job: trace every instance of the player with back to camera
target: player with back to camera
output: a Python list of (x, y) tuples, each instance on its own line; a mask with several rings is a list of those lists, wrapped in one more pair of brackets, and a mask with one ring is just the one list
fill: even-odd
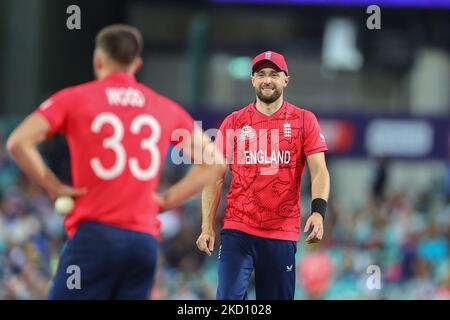
[[(161, 168), (170, 143), (178, 145), (197, 163), (201, 163), (202, 154), (193, 152), (193, 145), (211, 148), (206, 137), (187, 112), (174, 102), (136, 81), (135, 74), (141, 66), (142, 36), (136, 28), (125, 25), (111, 25), (98, 32), (93, 59), (93, 66), (97, 80), (62, 90), (54, 94), (20, 124), (9, 137), (7, 147), (10, 153), (24, 172), (46, 190), (52, 201), (65, 196), (74, 197), (75, 206), (72, 212), (65, 217), (64, 226), (69, 238), (63, 249), (55, 276), (49, 291), (48, 299), (149, 299), (156, 266), (159, 226), (158, 211), (179, 204), (201, 190), (205, 184), (217, 178), (220, 174), (215, 165), (201, 164), (194, 165), (184, 178), (162, 196), (153, 195), (158, 186)], [(45, 164), (36, 146), (55, 133), (62, 133), (67, 139), (70, 151), (73, 186), (64, 185)], [(70, 290), (67, 286), (68, 266), (79, 266), (81, 288)], [(193, 138), (180, 141), (172, 141), (172, 133), (178, 129), (188, 130)]]

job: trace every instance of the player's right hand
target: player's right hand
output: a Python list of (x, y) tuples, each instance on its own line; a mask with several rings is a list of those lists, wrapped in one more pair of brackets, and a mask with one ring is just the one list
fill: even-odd
[(214, 231), (210, 231), (208, 232), (202, 232), (198, 238), (196, 243), (199, 250), (206, 253), (210, 257), (214, 249), (215, 233)]
[(167, 200), (166, 194), (162, 195), (157, 193), (154, 193), (152, 196), (153, 199), (158, 206), (158, 213), (161, 213), (169, 209), (170, 207), (170, 206)]
[(48, 194), (50, 199), (54, 201), (59, 197), (66, 196), (71, 197), (75, 197), (84, 195), (88, 192), (86, 188), (75, 188), (71, 186), (67, 185), (61, 183), (51, 190), (48, 190)]

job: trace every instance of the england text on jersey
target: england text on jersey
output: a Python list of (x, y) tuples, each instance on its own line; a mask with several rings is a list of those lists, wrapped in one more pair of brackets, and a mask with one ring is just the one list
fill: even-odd
[(245, 160), (245, 164), (289, 164), (291, 159), (291, 155), (289, 150), (272, 150), (269, 156), (267, 150), (260, 150), (254, 151), (248, 150), (244, 152)]

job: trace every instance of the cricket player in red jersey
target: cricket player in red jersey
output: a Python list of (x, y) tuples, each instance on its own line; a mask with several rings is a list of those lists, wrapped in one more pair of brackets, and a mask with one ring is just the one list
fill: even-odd
[[(246, 299), (248, 282), (254, 269), (255, 272), (256, 299), (293, 299), (295, 291), (295, 260), (296, 246), (300, 232), (300, 194), (301, 178), (306, 162), (310, 170), (312, 185), (312, 195), (311, 214), (306, 223), (304, 231), (313, 229), (305, 241), (309, 243), (321, 241), (323, 234), (323, 219), (325, 214), (329, 192), (329, 176), (324, 156), (327, 146), (315, 115), (311, 112), (293, 105), (283, 99), (283, 91), (290, 79), (287, 66), (283, 55), (268, 50), (255, 57), (252, 64), (252, 74), (251, 81), (256, 93), (256, 101), (226, 117), (220, 128), (216, 143), (226, 156), (231, 172), (231, 182), (230, 189), (226, 197), (227, 202), (219, 252), (219, 276), (217, 292), (217, 299)], [(204, 189), (202, 196), (202, 232), (197, 241), (198, 248), (210, 255), (214, 247), (214, 222), (223, 184), (223, 178)], [(222, 165), (222, 178), (225, 172), (228, 165)]]
[[(22, 170), (46, 190), (52, 200), (62, 196), (76, 197), (74, 210), (66, 216), (64, 223), (69, 239), (63, 250), (49, 294), (49, 299), (149, 299), (156, 265), (159, 224), (157, 213), (161, 207), (170, 207), (178, 204), (202, 189), (215, 173), (219, 177), (220, 172), (205, 164), (194, 165), (186, 177), (173, 187), (163, 196), (153, 196), (158, 186), (161, 168), (170, 144), (180, 143), (185, 151), (193, 150), (194, 144), (209, 147), (209, 143), (188, 113), (174, 102), (136, 81), (134, 75), (141, 65), (142, 37), (137, 29), (124, 25), (112, 25), (101, 30), (97, 36), (93, 60), (94, 69), (97, 80), (62, 90), (53, 95), (19, 125), (8, 139), (7, 148)], [(66, 136), (70, 151), (73, 186), (63, 185), (44, 163), (35, 146), (57, 132)], [(187, 141), (174, 141), (171, 137), (174, 130), (183, 130), (194, 136)], [(80, 282), (69, 288), (67, 282), (72, 270), (79, 270)], [(196, 159), (193, 151), (190, 157)]]

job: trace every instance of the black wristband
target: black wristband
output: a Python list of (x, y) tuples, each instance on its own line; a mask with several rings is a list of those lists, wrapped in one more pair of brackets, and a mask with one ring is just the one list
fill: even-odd
[(317, 212), (321, 214), (324, 220), (325, 218), (325, 217), (327, 206), (327, 201), (321, 198), (316, 198), (312, 200), (311, 205), (311, 214), (315, 212)]

